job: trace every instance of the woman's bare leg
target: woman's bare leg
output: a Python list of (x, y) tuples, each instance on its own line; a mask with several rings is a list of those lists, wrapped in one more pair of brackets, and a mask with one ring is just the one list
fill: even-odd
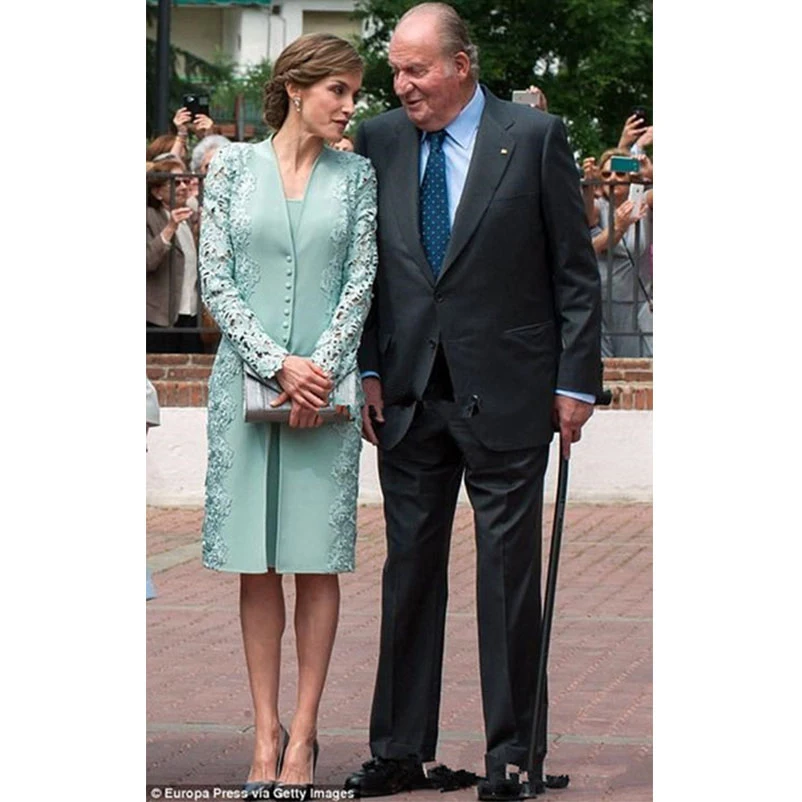
[(280, 575), (271, 569), (265, 574), (240, 574), (240, 613), (245, 655), (254, 708), (255, 724), (254, 756), (248, 778), (249, 782), (277, 780), (276, 769), (278, 757), (279, 726), (278, 699), (282, 634), (285, 627), (285, 607)]
[(320, 702), (324, 687), (338, 622), (340, 596), (338, 574), (297, 574), (296, 579), (295, 628), (298, 663), (298, 701), (280, 778), (282, 783), (303, 785), (312, 781), (311, 773), (312, 749), (317, 733), (317, 725)]

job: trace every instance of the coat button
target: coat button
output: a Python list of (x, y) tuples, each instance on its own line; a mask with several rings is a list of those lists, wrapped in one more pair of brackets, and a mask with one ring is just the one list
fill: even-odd
[(288, 328), (289, 326), (288, 320), (287, 322), (286, 320), (282, 323), (282, 327), (284, 328)]
[(442, 303), (444, 299), (443, 295), (439, 293), (434, 296), (435, 303)]
[(292, 261), (292, 257), (289, 255), (286, 256), (286, 261), (287, 263), (291, 263)]

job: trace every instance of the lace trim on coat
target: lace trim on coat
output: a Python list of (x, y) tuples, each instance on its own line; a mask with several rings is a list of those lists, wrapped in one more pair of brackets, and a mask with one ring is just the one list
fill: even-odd
[(205, 567), (220, 570), (228, 560), (228, 547), (221, 533), (224, 523), (230, 512), (232, 501), (224, 482), (225, 475), (233, 466), (234, 453), (226, 438), (227, 431), (235, 419), (236, 409), (226, 385), (240, 372), (240, 360), (230, 344), (225, 339), (221, 339), (213, 371), (209, 381), (207, 416), (208, 460), (206, 478), (206, 502), (203, 529), (202, 562)]
[[(364, 323), (371, 305), (373, 282), (377, 266), (376, 227), (376, 174), (369, 162), (360, 158), (355, 170), (349, 173), (347, 181), (335, 191), (341, 200), (341, 213), (335, 225), (335, 253), (324, 272), (322, 289), (331, 302), (336, 298), (329, 325), (319, 337), (311, 358), (332, 376), (335, 383), (356, 369), (357, 351)], [(358, 416), (360, 403), (351, 408), (352, 417)], [(349, 216), (352, 222), (348, 225)]]
[[(271, 378), (280, 368), (288, 352), (269, 336), (246, 302), (260, 279), (259, 264), (248, 255), (252, 221), (248, 212), (248, 206), (256, 185), (256, 180), (245, 162), (252, 152), (252, 145), (234, 144), (222, 149), (213, 160), (204, 188), (203, 217), (201, 227), (199, 271), (203, 300), (224, 335), (234, 346), (239, 355), (263, 378)], [(235, 273), (235, 251), (237, 255)]]
[[(363, 327), (372, 299), (372, 290), (377, 264), (376, 231), (376, 180), (372, 165), (360, 159), (354, 172), (349, 171), (334, 189), (334, 195), (339, 204), (339, 212), (332, 231), (333, 248), (331, 258), (323, 273), (321, 287), (329, 303), (330, 323), (319, 339), (311, 358), (334, 377), (335, 383), (357, 370), (356, 354)], [(332, 478), (338, 490), (329, 512), (330, 529), (334, 535), (327, 568), (336, 573), (354, 570), (354, 552), (359, 465), (361, 446), (361, 382), (357, 382), (357, 402), (350, 407), (352, 422), (342, 426), (342, 443), (332, 469)], [(354, 157), (343, 157), (343, 162)]]
[[(220, 152), (213, 162), (205, 185), (199, 269), (203, 299), (223, 333), (209, 384), (209, 398), (207, 411), (208, 461), (206, 479), (206, 507), (203, 531), (203, 564), (208, 568), (221, 569), (227, 561), (228, 548), (222, 533), (224, 522), (230, 513), (232, 500), (225, 486), (225, 477), (233, 465), (234, 453), (226, 437), (237, 413), (229, 388), (241, 377), (243, 357), (259, 371), (271, 375), (280, 367), (286, 352), (270, 339), (246, 304), (259, 281), (261, 273), (258, 263), (248, 255), (252, 223), (248, 210), (257, 183), (246, 163), (250, 151), (247, 146), (232, 145)], [(234, 253), (237, 254), (235, 278)]]
[(356, 518), (360, 451), (362, 446), (361, 433), (361, 419), (357, 418), (349, 423), (336, 425), (342, 433), (342, 443), (332, 469), (332, 478), (339, 490), (329, 510), (329, 520), (330, 530), (334, 535), (329, 553), (327, 568), (332, 573), (350, 572), (355, 570), (355, 560)]

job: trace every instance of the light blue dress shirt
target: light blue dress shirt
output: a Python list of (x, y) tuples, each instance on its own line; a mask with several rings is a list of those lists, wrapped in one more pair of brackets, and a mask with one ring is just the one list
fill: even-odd
[[(443, 143), (450, 223), (453, 228), (456, 213), (463, 191), (485, 102), (484, 95), (478, 85), (472, 98), (455, 119), (445, 128), (446, 136)], [(422, 131), (419, 166), (419, 184), (422, 183), (430, 150), (429, 135)]]
[[(464, 188), (485, 103), (485, 97), (478, 83), (471, 99), (454, 120), (445, 128), (446, 136), (443, 143), (450, 224), (453, 229), (456, 213)], [(419, 184), (422, 183), (429, 154), (430, 148), (427, 132), (422, 132), (419, 159)], [(594, 396), (556, 388), (555, 393), (592, 404), (596, 401)], [(375, 372), (367, 371), (362, 374), (363, 379), (369, 376), (380, 378)]]

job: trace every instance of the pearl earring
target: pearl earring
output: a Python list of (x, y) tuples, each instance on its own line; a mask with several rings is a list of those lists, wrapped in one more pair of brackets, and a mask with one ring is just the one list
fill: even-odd
[(293, 98), (293, 102), (297, 111), (300, 112), (301, 110), (301, 100), (299, 96), (294, 96)]

